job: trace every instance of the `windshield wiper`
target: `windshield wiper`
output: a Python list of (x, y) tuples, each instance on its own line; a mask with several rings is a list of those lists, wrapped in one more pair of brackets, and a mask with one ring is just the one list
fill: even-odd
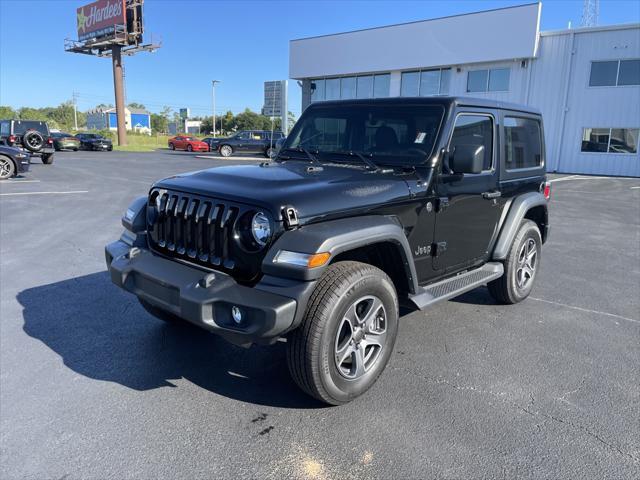
[[(314, 154), (313, 154), (308, 150), (301, 146), (297, 146), (299, 147), (290, 147), (283, 149), (279, 152), (278, 157), (280, 157), (280, 153), (286, 151), (291, 151), (303, 153), (307, 156), (311, 163), (318, 165), (320, 165), (320, 163)], [(281, 158), (286, 159), (290, 159), (290, 157), (284, 157), (284, 156)]]
[(348, 156), (351, 157), (356, 157), (361, 160), (361, 162), (365, 164), (369, 169), (375, 172), (381, 170), (380, 166), (375, 163), (372, 159), (372, 155), (366, 156), (361, 153), (362, 152), (354, 151), (343, 152), (339, 151), (334, 151), (329, 154)]

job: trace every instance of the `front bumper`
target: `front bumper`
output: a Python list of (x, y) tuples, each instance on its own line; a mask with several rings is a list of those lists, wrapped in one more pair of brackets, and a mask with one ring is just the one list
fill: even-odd
[(29, 171), (30, 169), (30, 155), (24, 158), (22, 158), (14, 157), (16, 165), (17, 165), (17, 173), (25, 173)]
[[(247, 346), (253, 343), (273, 343), (279, 337), (294, 327), (298, 318), (297, 310), (304, 307), (313, 287), (313, 282), (296, 282), (266, 277), (254, 287), (240, 285), (230, 276), (221, 272), (212, 273), (172, 260), (167, 259), (154, 254), (145, 248), (133, 247), (121, 240), (105, 246), (105, 253), (107, 265), (113, 283), (158, 307), (214, 333), (235, 344)], [(232, 307), (237, 307), (243, 315), (239, 323), (232, 318)]]

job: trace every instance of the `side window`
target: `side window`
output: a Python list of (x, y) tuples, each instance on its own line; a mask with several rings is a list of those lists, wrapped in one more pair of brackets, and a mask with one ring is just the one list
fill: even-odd
[(9, 135), (10, 133), (10, 127), (9, 122), (0, 122), (0, 134), (5, 135)]
[(249, 139), (249, 136), (250, 132), (244, 131), (245, 132), (241, 132), (238, 136), (238, 139), (245, 140)]
[(453, 134), (449, 146), (449, 152), (455, 156), (455, 149), (457, 145), (463, 145), (484, 146), (484, 150), (483, 171), (487, 171), (492, 169), (493, 149), (493, 118), (487, 115), (467, 114), (460, 114), (456, 119)]
[(528, 118), (512, 117), (504, 116), (505, 165), (507, 170), (531, 168), (536, 168), (542, 166), (542, 145), (540, 124), (538, 120)]

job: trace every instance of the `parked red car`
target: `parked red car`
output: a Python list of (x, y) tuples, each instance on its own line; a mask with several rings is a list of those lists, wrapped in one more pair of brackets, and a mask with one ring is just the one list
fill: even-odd
[(194, 137), (178, 135), (168, 140), (168, 145), (169, 149), (174, 150), (185, 150), (191, 152), (195, 151), (206, 152), (210, 151), (209, 145), (206, 143)]

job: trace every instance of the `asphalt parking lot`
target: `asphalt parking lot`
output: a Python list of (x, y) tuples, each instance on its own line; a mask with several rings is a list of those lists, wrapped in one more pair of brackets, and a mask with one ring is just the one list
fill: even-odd
[(302, 394), (288, 377), (283, 344), (243, 350), (195, 328), (165, 325), (146, 314), (133, 297), (112, 286), (105, 270), (103, 246), (121, 234), (120, 217), (132, 198), (146, 192), (151, 181), (178, 172), (243, 161), (215, 159), (169, 151), (156, 153), (80, 152), (59, 153), (51, 167), (35, 161), (28, 177), (0, 183), (0, 266), (1, 300), (0, 339), (0, 438), (2, 478), (300, 478), (323, 479), (376, 478), (639, 478), (640, 466), (640, 180), (572, 176), (554, 177), (551, 208), (552, 235), (543, 250), (541, 275), (529, 300), (511, 307), (495, 305), (484, 287), (431, 309), (402, 317), (395, 353), (385, 373), (365, 396), (343, 407), (326, 408)]

